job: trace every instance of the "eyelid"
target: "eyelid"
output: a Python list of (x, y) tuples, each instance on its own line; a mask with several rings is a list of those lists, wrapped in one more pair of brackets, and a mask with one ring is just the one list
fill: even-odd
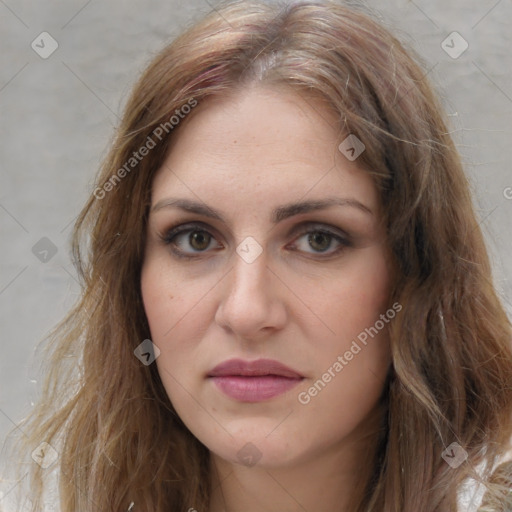
[(209, 233), (213, 236), (216, 230), (207, 224), (199, 221), (189, 222), (181, 223), (171, 228), (164, 231), (160, 236), (162, 240), (167, 243), (171, 243), (172, 238), (179, 234), (183, 234), (184, 232), (197, 230), (198, 231), (204, 231)]
[(293, 227), (290, 233), (290, 236), (294, 236), (308, 233), (312, 231), (318, 231), (327, 233), (341, 238), (348, 242), (352, 237), (344, 230), (340, 228), (336, 227), (324, 222), (312, 221), (307, 221), (299, 224)]

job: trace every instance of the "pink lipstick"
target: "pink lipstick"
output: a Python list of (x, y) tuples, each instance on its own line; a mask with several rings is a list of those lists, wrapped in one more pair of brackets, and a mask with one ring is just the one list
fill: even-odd
[(304, 378), (298, 372), (274, 360), (266, 359), (260, 359), (253, 361), (245, 361), (241, 359), (232, 359), (215, 366), (207, 375), (219, 389), (229, 397), (242, 402), (256, 402), (270, 399), (284, 393), (298, 384)]

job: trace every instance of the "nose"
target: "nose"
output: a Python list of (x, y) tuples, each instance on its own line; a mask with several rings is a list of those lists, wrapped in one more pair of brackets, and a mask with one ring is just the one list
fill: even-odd
[(222, 296), (214, 318), (218, 325), (231, 332), (240, 338), (248, 340), (260, 338), (283, 328), (287, 319), (287, 312), (285, 303), (282, 295), (285, 291), (279, 281), (268, 266), (267, 260), (264, 253), (251, 263), (248, 263), (238, 256), (234, 254), (234, 266), (223, 281)]

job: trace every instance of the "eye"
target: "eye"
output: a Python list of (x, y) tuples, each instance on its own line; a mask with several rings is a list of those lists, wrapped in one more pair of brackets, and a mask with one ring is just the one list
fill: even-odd
[[(212, 248), (212, 242), (216, 241), (213, 235), (201, 225), (197, 224), (191, 224), (187, 225), (183, 225), (173, 228), (166, 233), (162, 238), (165, 244), (172, 246), (172, 250), (179, 256), (187, 257), (196, 253), (202, 253)], [(220, 248), (223, 246), (217, 243), (216, 248)]]
[[(175, 255), (182, 258), (192, 258), (215, 249), (224, 248), (204, 225), (194, 223), (180, 225), (168, 230), (161, 238), (164, 243), (169, 246)], [(324, 225), (309, 225), (307, 230), (301, 225), (302, 230), (288, 247), (298, 251), (324, 257), (336, 255), (344, 249), (352, 245), (347, 236), (330, 230)]]
[(292, 245), (293, 248), (306, 253), (322, 255), (333, 255), (352, 245), (347, 238), (331, 231), (324, 227), (319, 227), (315, 229), (311, 229), (302, 232), (298, 238), (296, 238)]

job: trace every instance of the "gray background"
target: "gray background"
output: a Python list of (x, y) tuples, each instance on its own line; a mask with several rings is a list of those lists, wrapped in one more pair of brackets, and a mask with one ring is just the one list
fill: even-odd
[[(92, 189), (93, 177), (106, 150), (131, 85), (151, 56), (172, 39), (185, 23), (211, 10), (215, 3), (199, 0), (185, 2), (137, 0), (131, 2), (87, 0), (31, 2), (27, 0), (0, 0), (0, 174), (0, 225), (2, 240), (0, 267), (1, 353), (0, 358), (0, 446), (5, 435), (30, 408), (38, 387), (36, 345), (62, 317), (80, 293), (69, 257), (69, 238), (73, 221)], [(512, 202), (504, 193), (512, 184), (512, 30), (512, 0), (414, 0), (367, 1), (367, 5), (381, 12), (386, 24), (423, 56), (427, 75), (434, 82), (450, 117), (452, 133), (463, 157), (493, 261), (496, 285), (510, 314), (512, 291), (512, 242), (509, 236)], [(459, 32), (470, 46), (457, 60), (449, 56), (440, 45), (453, 30)], [(49, 32), (59, 45), (53, 54), (44, 60), (30, 46), (43, 31)], [(51, 240), (58, 252), (46, 262), (38, 260), (32, 249), (44, 236)], [(0, 481), (0, 492), (7, 494), (16, 482)]]

